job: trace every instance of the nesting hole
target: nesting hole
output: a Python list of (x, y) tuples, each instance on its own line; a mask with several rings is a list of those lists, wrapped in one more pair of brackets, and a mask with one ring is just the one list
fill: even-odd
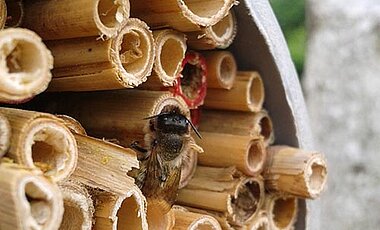
[(82, 230), (85, 219), (83, 211), (80, 206), (72, 202), (66, 202), (65, 200), (64, 205), (64, 212), (62, 221), (61, 225), (59, 229)]
[(184, 52), (182, 44), (177, 40), (173, 39), (168, 39), (163, 45), (161, 50), (160, 59), (163, 70), (165, 74), (173, 78), (177, 77), (180, 66), (184, 57)]
[(287, 228), (292, 222), (294, 218), (296, 210), (296, 199), (294, 198), (288, 198), (286, 199), (282, 198), (278, 198), (277, 200), (276, 198), (273, 208), (272, 213), (274, 217), (274, 222), (277, 227), (281, 229)]
[(210, 18), (216, 15), (221, 9), (224, 6), (225, 2), (223, 1), (209, 1), (189, 0), (183, 0), (183, 1), (190, 11), (195, 15), (199, 17), (208, 18)]
[(231, 15), (229, 14), (217, 23), (211, 27), (212, 30), (216, 36), (220, 38), (226, 36), (232, 26), (232, 22)]
[(264, 94), (264, 90), (262, 81), (259, 77), (255, 77), (252, 79), (252, 83), (250, 87), (250, 104), (259, 104), (263, 102)]
[(197, 225), (196, 228), (198, 230), (215, 230), (214, 226), (211, 222), (210, 224), (207, 220), (207, 222), (203, 223)]
[(250, 181), (245, 184), (239, 189), (238, 194), (236, 198), (232, 198), (232, 207), (237, 216), (240, 220), (240, 221), (244, 222), (250, 218), (258, 209), (258, 205), (260, 200), (261, 189), (259, 184), (254, 181)]
[(203, 71), (200, 66), (191, 64), (192, 63), (186, 63), (182, 71), (183, 76), (180, 81), (181, 83), (181, 88), (184, 95), (191, 100), (197, 99), (198, 95), (198, 90), (202, 85), (202, 77)]
[(311, 190), (315, 190), (317, 191), (321, 190), (323, 185), (325, 181), (326, 169), (325, 167), (319, 164), (314, 163), (311, 167), (312, 171), (312, 173), (310, 177), (309, 186)]
[(148, 56), (146, 53), (148, 50), (148, 42), (146, 38), (143, 33), (137, 30), (132, 30), (125, 34), (122, 39), (121, 48), (119, 52), (121, 62), (124, 68), (127, 72), (132, 74), (136, 74), (142, 71), (145, 67), (148, 61), (149, 54)]
[(263, 154), (265, 151), (259, 141), (253, 141), (250, 146), (248, 151), (248, 164), (251, 168), (251, 170), (257, 171), (261, 168), (264, 161), (263, 156), (264, 158)]
[(113, 28), (119, 25), (119, 23), (116, 18), (116, 16), (118, 9), (120, 6), (117, 4), (115, 3), (118, 1), (108, 0), (99, 0), (97, 9), (98, 11), (99, 18), (103, 25), (109, 28)]
[(222, 60), (220, 66), (220, 75), (223, 82), (227, 82), (233, 79), (234, 75), (236, 75), (236, 65), (233, 59), (230, 55), (225, 55)]
[(263, 136), (265, 140), (267, 140), (271, 137), (273, 130), (272, 122), (268, 116), (263, 116), (260, 120), (260, 126), (261, 128), (260, 135)]
[(6, 27), (14, 27), (18, 26), (21, 22), (23, 14), (23, 12), (21, 0), (6, 0), (7, 16), (6, 23)]
[(139, 208), (138, 204), (133, 196), (126, 198), (122, 203), (117, 213), (117, 228), (118, 230), (127, 229), (134, 229), (138, 230), (142, 229), (142, 222), (141, 215), (139, 215)]
[(50, 219), (51, 213), (51, 205), (47, 199), (47, 196), (41, 188), (33, 182), (27, 182), (25, 185), (25, 196), (28, 203), (30, 207), (32, 217), (36, 222), (37, 224), (42, 225), (46, 224)]

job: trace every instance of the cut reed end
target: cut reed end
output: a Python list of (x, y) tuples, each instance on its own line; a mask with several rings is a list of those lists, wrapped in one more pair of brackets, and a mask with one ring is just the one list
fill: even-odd
[(91, 229), (92, 225), (92, 219), (94, 211), (93, 202), (90, 196), (85, 188), (80, 185), (73, 182), (66, 182), (60, 185), (60, 189), (62, 193), (64, 201), (64, 212), (62, 221), (59, 229), (63, 230), (66, 229), (71, 229), (75, 226), (75, 229), (83, 229), (81, 230)]
[(130, 14), (130, 5), (129, 0), (120, 0), (116, 1), (102, 0), (96, 0), (94, 14), (94, 20), (101, 34), (102, 34), (108, 37), (114, 37), (117, 33), (122, 27), (125, 20), (129, 18)]
[[(263, 110), (264, 111), (259, 112), (255, 118), (255, 123), (257, 123), (259, 127), (258, 128), (259, 131), (258, 134), (263, 137), (264, 141), (264, 143), (266, 147), (274, 143), (274, 133), (272, 120), (267, 112)], [(258, 135), (255, 133), (251, 133), (251, 135)]]
[(187, 47), (186, 43), (186, 39), (184, 34), (177, 32), (173, 30), (162, 30), (154, 33), (155, 39), (155, 47), (156, 57), (154, 65), (154, 70), (164, 86), (172, 86), (178, 77), (181, 70), (181, 65), (185, 55)]
[(237, 72), (237, 65), (234, 57), (231, 52), (225, 51), (215, 51), (213, 52), (209, 52), (205, 53), (206, 62), (207, 62), (208, 71), (207, 82), (207, 86), (211, 88), (216, 88), (231, 89), (233, 86)]
[(169, 210), (171, 211), (165, 213), (160, 207), (153, 204), (149, 204), (149, 202), (148, 201), (148, 206), (147, 217), (148, 221), (149, 229), (153, 229), (168, 230), (173, 229), (173, 227), (175, 223), (175, 216), (173, 210)]
[(11, 132), (11, 127), (6, 117), (5, 117), (0, 113), (0, 152), (0, 158), (6, 153), (8, 149), (10, 144)]
[(195, 230), (199, 229), (202, 230), (220, 230), (222, 229), (218, 221), (213, 217), (209, 215), (192, 212), (181, 206), (173, 206), (173, 211), (175, 215), (175, 224), (173, 230), (178, 230), (182, 229)]
[(175, 94), (181, 96), (186, 102), (190, 109), (194, 109), (203, 104), (207, 89), (207, 67), (205, 58), (201, 54), (194, 52), (188, 52), (185, 57), (182, 63), (182, 68), (181, 77), (177, 79), (177, 83), (174, 87)]
[[(246, 72), (247, 76), (249, 76), (249, 81), (247, 93), (248, 105), (249, 110), (253, 112), (259, 112), (262, 108), (262, 104), (263, 106), (265, 96), (264, 85), (262, 80), (260, 76), (257, 72)], [(242, 74), (243, 73), (239, 72), (238, 76)]]
[(24, 13), (23, 3), (22, 0), (5, 0), (6, 4), (6, 20), (5, 27), (17, 27), (21, 25), (23, 19)]
[(15, 28), (17, 29), (7, 29), (0, 31), (0, 101), (8, 103), (18, 103), (27, 100), (40, 93), (46, 89), (51, 79), (51, 75), (50, 71), (53, 67), (53, 58), (50, 52), (42, 42), (40, 37), (33, 32), (25, 29)]
[(235, 2), (234, 0), (212, 1), (205, 2), (201, 1), (179, 0), (178, 5), (182, 11), (183, 16), (193, 23), (204, 27), (211, 26), (215, 24), (224, 18), (228, 13), (231, 8)]
[(54, 181), (59, 181), (69, 177), (74, 171), (77, 161), (78, 155), (76, 142), (74, 137), (66, 127), (58, 121), (44, 118), (38, 118), (30, 123), (28, 132), (25, 135), (25, 142), (24, 146), (25, 152), (25, 158), (23, 163), (29, 167), (39, 167), (44, 173), (44, 175), (52, 177)]
[(248, 148), (247, 154), (247, 158), (246, 160), (248, 169), (244, 171), (250, 175), (257, 175), (263, 170), (266, 159), (266, 150), (263, 141), (260, 139), (254, 139), (249, 143)]
[(291, 229), (295, 222), (297, 217), (298, 207), (298, 202), (297, 198), (291, 197), (280, 197), (277, 196), (268, 198), (266, 205), (266, 209), (268, 216), (269, 221), (270, 229), (280, 230), (284, 230)]
[(65, 115), (56, 115), (57, 117), (61, 119), (62, 123), (72, 132), (78, 134), (80, 134), (86, 136), (87, 134), (83, 126), (75, 119), (69, 116)]
[(229, 211), (231, 214), (230, 222), (239, 225), (245, 224), (247, 221), (258, 213), (264, 201), (264, 187), (262, 179), (246, 178), (241, 181), (240, 184), (236, 190), (234, 195), (231, 199), (231, 208)]
[(310, 196), (310, 198), (316, 198), (320, 196), (324, 189), (327, 181), (327, 166), (326, 162), (324, 158), (321, 154), (315, 154), (314, 156), (307, 165), (306, 167), (307, 167), (304, 172), (304, 176), (307, 189)]
[(140, 194), (135, 194), (135, 193), (128, 196), (121, 203), (116, 215), (117, 216), (118, 224), (117, 222), (118, 229), (124, 228), (126, 226), (131, 229), (144, 229), (142, 230), (148, 229), (148, 224), (146, 214), (145, 199), (140, 198), (144, 195)]
[(153, 35), (146, 24), (146, 23), (138, 19), (133, 18), (128, 20), (116, 37), (112, 45), (113, 52), (110, 54), (114, 64), (119, 70), (119, 82), (126, 87), (135, 87), (146, 81), (152, 70), (155, 56), (155, 51)]

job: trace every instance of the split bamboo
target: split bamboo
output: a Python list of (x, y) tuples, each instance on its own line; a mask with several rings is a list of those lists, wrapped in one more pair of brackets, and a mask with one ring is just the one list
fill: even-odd
[(5, 155), (8, 150), (10, 144), (11, 134), (11, 128), (9, 123), (6, 117), (4, 117), (0, 112), (0, 159)]
[(199, 130), (202, 131), (218, 133), (224, 133), (245, 136), (257, 137), (260, 136), (263, 138), (265, 146), (268, 146), (274, 142), (274, 134), (272, 121), (268, 113), (264, 109), (256, 113), (235, 111), (221, 110), (211, 110), (204, 109), (202, 112), (202, 119), (200, 123)]
[(74, 134), (78, 147), (78, 161), (77, 166), (71, 178), (82, 183), (87, 186), (109, 192), (121, 196), (127, 193), (134, 185), (134, 179), (127, 175), (128, 171), (132, 170), (132, 167), (138, 168), (139, 164), (135, 152), (130, 149), (123, 148), (114, 144), (98, 139), (78, 134)]
[(64, 204), (64, 211), (63, 218), (61, 224), (59, 228), (61, 230), (75, 229), (86, 230), (91, 229), (92, 225), (92, 221), (94, 210), (93, 202), (89, 194), (84, 186), (79, 184), (72, 181), (65, 181), (59, 185), (61, 191), (63, 196)]
[(233, 12), (234, 11), (230, 11), (228, 15), (214, 25), (203, 28), (199, 31), (190, 32), (186, 33), (188, 39), (187, 44), (191, 49), (202, 50), (209, 50), (218, 48), (219, 49), (225, 49), (229, 47), (232, 43), (236, 35), (237, 31), (237, 24), (235, 16)]
[(5, 26), (6, 28), (11, 27), (19, 27), (21, 24), (23, 20), (24, 15), (24, 11), (23, 0), (5, 0), (6, 6), (6, 19)]
[(33, 32), (25, 29), (15, 28), (16, 29), (11, 28), (9, 29), (0, 30), (0, 102), (7, 103), (20, 103), (28, 100), (46, 89), (51, 79), (51, 75), (50, 71), (53, 67), (53, 59), (51, 53), (42, 42), (39, 36)]
[(35, 1), (25, 1), (24, 10), (25, 12), (22, 26), (30, 29), (36, 32), (45, 40), (51, 40), (93, 36), (100, 36), (113, 37), (122, 27), (126, 19), (129, 18), (129, 0), (123, 0), (112, 1), (108, 0), (63, 0), (55, 1), (37, 0)]
[(231, 90), (217, 89), (209, 89), (203, 105), (207, 108), (222, 109), (240, 111), (259, 112), (262, 108), (265, 96), (264, 87), (262, 80), (260, 76), (257, 72), (238, 72), (235, 83)]
[[(144, 120), (144, 118), (164, 112), (169, 112), (176, 108), (183, 114), (189, 118), (190, 114), (185, 102), (179, 97), (174, 97), (170, 92), (137, 90), (127, 90), (125, 91), (100, 92), (81, 94), (73, 94), (72, 96), (66, 95), (63, 97), (55, 100), (59, 107), (57, 112), (63, 114), (68, 114), (77, 119), (85, 128), (90, 135), (101, 138), (114, 139), (118, 140), (122, 146), (129, 147), (132, 142), (139, 141), (142, 145), (144, 142), (144, 136), (148, 139), (152, 134), (149, 120)], [(148, 147), (152, 143), (146, 143)]]
[(63, 123), (72, 133), (80, 134), (86, 136), (87, 134), (85, 130), (81, 124), (78, 121), (71, 117), (66, 115), (56, 115)]
[(140, 190), (135, 186), (128, 192), (122, 196), (118, 196), (111, 194), (107, 192), (103, 192), (95, 191), (92, 195), (94, 199), (95, 209), (94, 218), (94, 222), (93, 230), (114, 230), (126, 228), (128, 225), (128, 229), (139, 230), (148, 230), (148, 226), (146, 212), (146, 201)]
[(289, 194), (305, 198), (317, 198), (324, 189), (327, 179), (327, 167), (325, 159), (322, 154), (286, 146), (272, 146), (267, 149), (268, 156), (266, 166), (263, 174), (265, 181), (265, 185), (267, 189), (273, 192), (283, 194)]
[(228, 134), (216, 133), (202, 132), (203, 139), (199, 140), (198, 143), (203, 149), (205, 153), (198, 156), (198, 161), (200, 165), (204, 165), (218, 167), (236, 166), (241, 171), (248, 175), (257, 175), (261, 173), (264, 167), (266, 156), (266, 151), (262, 139), (258, 137), (242, 136)]
[(0, 108), (0, 112), (7, 118), (11, 126), (12, 135), (9, 150), (6, 156), (13, 159), (15, 162), (31, 168), (39, 168), (43, 171), (45, 176), (49, 176), (55, 181), (59, 181), (69, 177), (75, 169), (78, 157), (76, 141), (74, 137), (68, 129), (61, 123), (59, 119), (52, 115), (44, 113), (7, 108)]
[(297, 198), (291, 197), (269, 196), (266, 197), (264, 205), (264, 209), (268, 215), (269, 229), (276, 230), (289, 230), (293, 229), (293, 226), (296, 221), (298, 210), (298, 202)]
[(25, 169), (13, 164), (2, 163), (0, 167), (0, 229), (39, 229), (43, 230), (58, 229), (59, 225), (61, 222), (64, 210), (62, 196), (57, 186), (41, 175), (40, 171), (33, 171)]
[(154, 44), (153, 35), (145, 23), (137, 19), (129, 19), (123, 28), (119, 31), (115, 37), (105, 41), (100, 40), (95, 37), (78, 38), (72, 39), (49, 41), (47, 45), (55, 58), (55, 68), (53, 71), (53, 78), (49, 88), (50, 91), (89, 91), (128, 88), (132, 88), (137, 86), (144, 82), (151, 73), (153, 67), (154, 57)]
[(2, 29), (6, 26), (5, 25), (7, 18), (7, 6), (5, 2), (5, 0), (0, 0), (0, 29)]
[(242, 175), (233, 168), (219, 168), (203, 167), (199, 166), (193, 178), (186, 187), (180, 190), (179, 191), (177, 203), (182, 205), (225, 213), (229, 222), (234, 225), (242, 226), (259, 211), (262, 205), (264, 196), (264, 188), (262, 178), (248, 178)]
[(155, 204), (150, 204), (148, 200), (148, 208), (147, 213), (148, 225), (150, 229), (171, 230), (172, 230), (175, 224), (175, 215), (173, 210), (172, 209), (168, 212), (162, 210), (160, 205), (156, 206)]
[(210, 51), (208, 52), (204, 52), (203, 54), (206, 60), (208, 73), (207, 78), (207, 88), (230, 89), (233, 87), (235, 80), (237, 72), (237, 65), (233, 54), (227, 51)]
[(203, 149), (195, 148), (192, 146), (189, 151), (185, 154), (183, 156), (182, 163), (181, 176), (179, 184), (179, 189), (180, 189), (186, 186), (192, 178), (194, 176), (196, 169), (198, 161), (198, 154), (202, 154), (203, 153)]
[(173, 210), (175, 217), (175, 224), (173, 230), (196, 230), (200, 229), (205, 230), (222, 230), (221, 226), (215, 218), (209, 215), (201, 214), (193, 212), (190, 211), (183, 207), (179, 206), (173, 206)]
[(201, 28), (213, 25), (225, 17), (235, 2), (234, 0), (220, 0), (216, 1), (212, 0), (202, 1), (176, 0), (168, 0), (164, 2), (152, 0), (143, 1), (137, 0), (130, 0), (131, 4), (131, 16), (139, 18), (147, 22), (150, 27), (155, 28), (170, 27), (182, 32), (197, 31), (201, 30)]
[(190, 109), (195, 109), (199, 106), (203, 105), (206, 96), (207, 86), (207, 66), (206, 61), (202, 54), (195, 52), (191, 51), (187, 52), (185, 58), (182, 63), (182, 70), (180, 78), (178, 78), (176, 83), (173, 88), (174, 94), (181, 96), (186, 102)]

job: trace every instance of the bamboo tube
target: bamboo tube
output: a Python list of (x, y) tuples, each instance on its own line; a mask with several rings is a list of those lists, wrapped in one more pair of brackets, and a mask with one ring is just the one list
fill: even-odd
[(202, 109), (202, 119), (200, 123), (199, 130), (202, 131), (218, 133), (224, 133), (245, 136), (257, 137), (260, 136), (263, 138), (265, 146), (268, 146), (274, 142), (274, 134), (272, 121), (267, 111), (263, 110), (259, 112), (255, 113), (235, 111), (221, 110), (214, 110)]
[(272, 228), (269, 228), (269, 222), (268, 217), (265, 211), (260, 211), (259, 213), (250, 220), (249, 220), (247, 225), (243, 228), (241, 229), (254, 230), (268, 230)]
[(63, 196), (64, 204), (64, 212), (62, 222), (59, 228), (60, 230), (71, 229), (80, 229), (84, 230), (91, 229), (92, 225), (92, 221), (94, 210), (93, 202), (90, 196), (85, 187), (79, 184), (72, 181), (67, 181), (59, 185), (61, 191)]
[(164, 30), (153, 31), (155, 42), (155, 57), (154, 68), (156, 77), (158, 77), (164, 86), (173, 86), (174, 82), (178, 77), (182, 68), (181, 65), (185, 55), (187, 47), (185, 35), (179, 32), (169, 29)]
[(230, 89), (234, 86), (235, 79), (237, 72), (237, 65), (233, 54), (227, 51), (211, 51), (203, 53), (205, 57), (208, 69), (207, 82), (207, 87), (210, 88), (226, 89)]
[(224, 213), (223, 213), (212, 211), (203, 209), (193, 208), (195, 207), (182, 206), (184, 207), (188, 210), (192, 212), (206, 215), (210, 216), (216, 219), (223, 230), (235, 230), (236, 228), (237, 227), (232, 225), (228, 222), (227, 217)]
[(278, 230), (288, 230), (292, 229), (297, 217), (298, 209), (298, 202), (297, 198), (291, 197), (269, 196), (265, 199), (264, 209), (268, 215), (269, 229)]
[(168, 0), (163, 3), (162, 1), (148, 0), (144, 1), (136, 0), (130, 0), (131, 4), (131, 16), (139, 18), (147, 22), (150, 27), (154, 28), (171, 27), (179, 31), (185, 32), (194, 31), (199, 31), (203, 27), (210, 26), (215, 24), (226, 16), (235, 2), (234, 0), (203, 1), (177, 0)]
[(174, 94), (181, 96), (189, 107), (191, 109), (196, 109), (198, 106), (203, 105), (206, 94), (207, 88), (207, 67), (205, 58), (199, 53), (190, 51), (186, 54), (185, 58), (182, 63), (182, 70), (180, 78), (178, 78), (176, 83), (173, 88)]
[(266, 151), (262, 139), (257, 137), (255, 138), (248, 136), (241, 136), (228, 134), (216, 133), (202, 132), (203, 139), (198, 141), (198, 143), (204, 150), (205, 154), (200, 154), (198, 158), (199, 165), (204, 165), (218, 167), (236, 166), (241, 171), (248, 175), (258, 175), (263, 169), (266, 158)]
[(25, 1), (25, 13), (22, 26), (30, 29), (36, 32), (45, 40), (52, 40), (72, 38), (94, 36), (99, 36), (113, 37), (122, 27), (126, 19), (129, 18), (129, 0), (123, 0), (112, 1), (106, 0), (63, 0), (55, 1), (37, 0), (35, 1)]
[(268, 156), (265, 170), (263, 175), (265, 180), (265, 185), (267, 189), (273, 192), (290, 194), (301, 197), (313, 199), (319, 197), (325, 186), (327, 179), (327, 167), (326, 162), (322, 154), (303, 150), (286, 146), (274, 146), (267, 149)]
[(186, 187), (180, 190), (179, 191), (177, 203), (183, 205), (220, 212), (226, 214), (229, 222), (235, 225), (242, 225), (258, 212), (262, 204), (264, 195), (264, 188), (262, 178), (249, 178), (242, 176), (233, 168), (217, 168), (203, 167), (199, 166), (193, 178)]
[(238, 72), (235, 83), (231, 90), (215, 89), (209, 89), (203, 105), (207, 108), (222, 109), (240, 111), (259, 112), (262, 108), (263, 103), (265, 94), (264, 90), (264, 86), (262, 80), (260, 76), (257, 72)]
[(132, 167), (138, 168), (139, 164), (135, 152), (130, 149), (123, 148), (105, 141), (78, 134), (74, 134), (78, 147), (78, 161), (77, 166), (71, 178), (93, 188), (97, 188), (121, 196), (127, 193), (134, 185), (134, 179), (128, 176), (127, 175), (128, 171), (132, 170)]
[(0, 159), (5, 155), (8, 150), (10, 144), (11, 132), (11, 128), (9, 123), (6, 117), (4, 117), (0, 112)]
[[(125, 91), (116, 91), (104, 93), (100, 92), (83, 94), (73, 94), (71, 97), (67, 95), (61, 98), (57, 98), (55, 101), (59, 107), (56, 112), (70, 115), (78, 120), (86, 129), (88, 133), (96, 137), (102, 138), (117, 139), (122, 146), (128, 147), (133, 141), (140, 141), (142, 144), (146, 135), (151, 137), (152, 131), (149, 126), (150, 122), (144, 118), (164, 112), (168, 112), (176, 108), (183, 114), (189, 118), (189, 111), (184, 101), (179, 97), (173, 97), (171, 93), (167, 92), (136, 90), (127, 90)], [(147, 142), (147, 147), (151, 144)]]
[(135, 186), (128, 192), (122, 196), (118, 196), (111, 194), (107, 192), (96, 192), (92, 194), (95, 201), (94, 225), (93, 228), (95, 230), (107, 230), (111, 229), (114, 230), (126, 228), (136, 230), (148, 230), (148, 227), (146, 213), (146, 201), (140, 190)]
[(235, 16), (232, 10), (230, 10), (229, 14), (222, 19), (214, 25), (203, 28), (199, 31), (185, 33), (188, 39), (187, 42), (188, 46), (192, 49), (201, 50), (209, 50), (218, 48), (223, 49), (228, 48), (232, 43), (236, 35), (237, 31), (237, 24)]
[(7, 108), (0, 108), (0, 112), (7, 118), (11, 126), (12, 135), (9, 150), (7, 156), (13, 159), (17, 163), (24, 165), (31, 168), (39, 168), (43, 171), (45, 176), (50, 176), (55, 181), (59, 181), (69, 177), (74, 170), (76, 166), (78, 155), (76, 142), (74, 137), (68, 129), (61, 123), (59, 119), (50, 114)]
[(222, 230), (221, 226), (215, 218), (209, 215), (201, 214), (193, 212), (190, 211), (183, 207), (179, 206), (173, 206), (173, 210), (175, 217), (175, 224), (173, 230), (181, 230), (185, 229), (190, 230), (195, 230), (199, 229), (204, 230)]
[(99, 40), (95, 37), (80, 38), (63, 40), (49, 41), (47, 44), (55, 58), (55, 68), (53, 72), (53, 78), (49, 88), (50, 91), (88, 91), (127, 88), (132, 88), (147, 80), (147, 76), (151, 74), (154, 58), (154, 54), (153, 35), (145, 23), (137, 19), (129, 19), (124, 27), (118, 32), (116, 36), (106, 41)]
[(5, 27), (19, 27), (21, 24), (23, 20), (24, 14), (23, 0), (5, 0), (6, 6), (6, 18)]
[(163, 212), (163, 211), (160, 206), (155, 206), (157, 205), (151, 204), (148, 200), (148, 208), (147, 215), (148, 225), (150, 229), (171, 230), (172, 230), (175, 224), (175, 215), (173, 210), (172, 209), (168, 212)]
[(2, 29), (6, 26), (5, 25), (7, 18), (7, 7), (5, 1), (6, 0), (0, 0), (0, 29)]
[(43, 43), (38, 35), (31, 31), (24, 29), (17, 28), (15, 29), (6, 29), (0, 31), (0, 86), (0, 102), (11, 103), (20, 103), (27, 100), (40, 93), (46, 89), (51, 79), (51, 75), (50, 71), (53, 67), (53, 59), (49, 51)]
[(192, 178), (194, 176), (196, 169), (198, 161), (198, 153), (203, 153), (203, 148), (202, 151), (199, 149), (191, 148), (184, 156), (182, 160), (182, 165), (181, 176), (179, 184), (179, 189), (180, 189), (186, 186)]
[(63, 203), (62, 196), (57, 186), (42, 176), (39, 171), (28, 171), (16, 165), (2, 163), (0, 167), (0, 229), (6, 230), (7, 229), (58, 229), (60, 223), (63, 215)]
[(72, 133), (80, 134), (86, 136), (87, 134), (85, 130), (81, 124), (78, 121), (71, 117), (66, 115), (56, 115), (63, 123)]

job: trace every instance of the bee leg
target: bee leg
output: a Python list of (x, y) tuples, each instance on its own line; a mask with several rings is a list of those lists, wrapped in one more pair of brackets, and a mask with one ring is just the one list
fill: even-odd
[(133, 149), (137, 151), (137, 156), (138, 160), (143, 160), (147, 159), (149, 155), (149, 151), (140, 146), (138, 141), (136, 141), (132, 143), (131, 142), (130, 147)]

